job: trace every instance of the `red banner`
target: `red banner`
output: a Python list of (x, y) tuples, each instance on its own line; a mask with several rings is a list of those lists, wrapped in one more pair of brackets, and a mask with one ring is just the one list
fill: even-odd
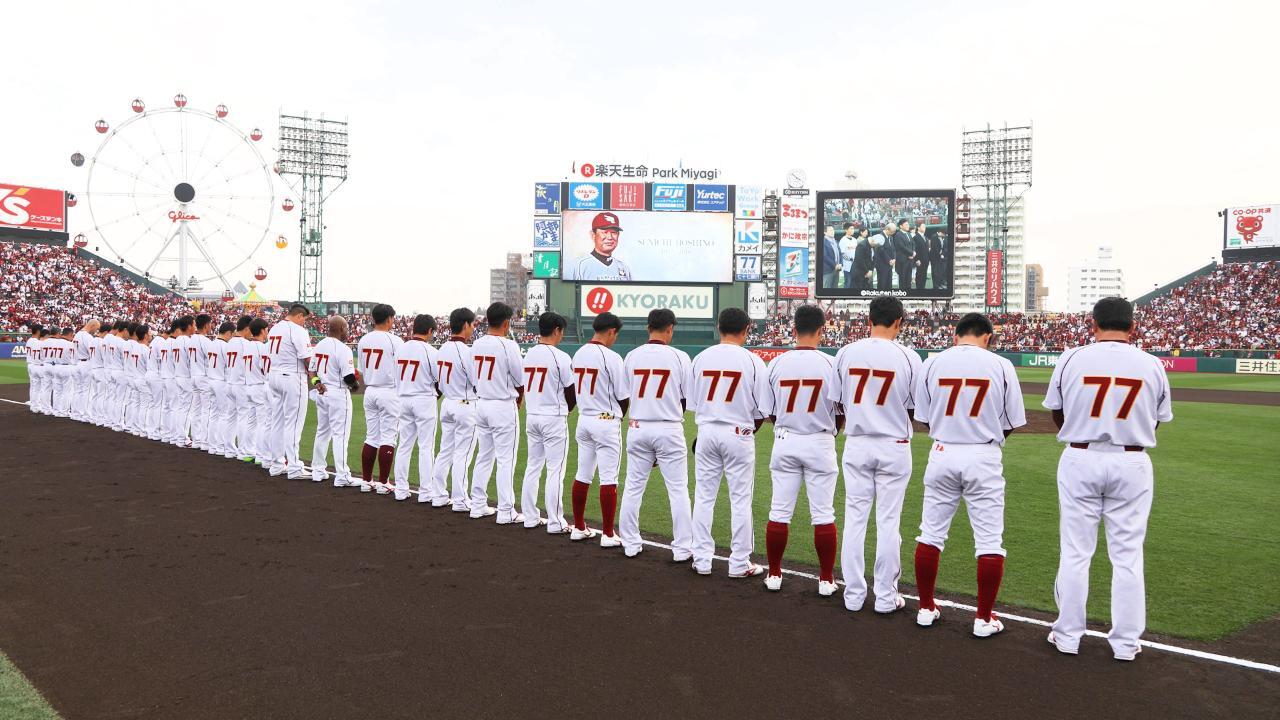
[(1186, 357), (1177, 357), (1165, 356), (1159, 358), (1164, 369), (1169, 372), (1196, 372), (1198, 364), (1196, 358)]
[(646, 192), (644, 183), (610, 183), (610, 210), (645, 210)]
[(749, 347), (748, 349), (767, 363), (788, 351), (788, 348), (760, 347)]
[(0, 183), (0, 228), (13, 227), (60, 231), (66, 231), (66, 195), (64, 191), (38, 188)]
[(987, 252), (986, 273), (986, 294), (985, 305), (989, 307), (1000, 306), (1003, 302), (1003, 251), (991, 250)]
[(792, 298), (805, 299), (809, 297), (808, 288), (799, 286), (788, 286), (779, 284), (778, 289), (778, 296), (781, 298)]

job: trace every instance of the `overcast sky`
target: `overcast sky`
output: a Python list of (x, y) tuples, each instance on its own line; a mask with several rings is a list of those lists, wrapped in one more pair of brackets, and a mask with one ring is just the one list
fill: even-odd
[[(90, 156), (101, 139), (91, 127), (101, 117), (116, 125), (127, 118), (132, 97), (165, 106), (179, 90), (199, 109), (226, 103), (240, 128), (262, 127), (273, 145), (278, 111), (311, 111), (351, 121), (351, 178), (327, 204), (325, 299), (387, 300), (404, 312), (486, 304), (489, 268), (501, 265), (505, 252), (529, 250), (533, 182), (561, 178), (575, 160), (722, 167), (726, 181), (781, 187), (788, 168), (805, 168), (815, 189), (830, 187), (851, 167), (869, 188), (958, 187), (961, 130), (989, 123), (1034, 123), (1034, 185), (1027, 195), (1027, 260), (1045, 265), (1053, 307), (1064, 304), (1066, 267), (1101, 244), (1113, 246), (1132, 296), (1201, 265), (1221, 250), (1221, 222), (1215, 211), (1229, 205), (1280, 201), (1280, 2), (1014, 2), (725, 2), (567, 3), (263, 2), (45, 2), (8, 4), (4, 9), (6, 70), (0, 77), (0, 181), (83, 191), (85, 175), (66, 160), (76, 150)], [(261, 288), (270, 297), (293, 297), (297, 270), (296, 211), (272, 228), (294, 240), (286, 251), (265, 243), (258, 259), (271, 275)], [(89, 229), (83, 203), (71, 216), (72, 232)]]

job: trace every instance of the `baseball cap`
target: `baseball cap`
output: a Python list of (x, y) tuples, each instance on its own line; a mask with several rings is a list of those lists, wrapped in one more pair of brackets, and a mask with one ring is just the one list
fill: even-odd
[(600, 212), (594, 218), (592, 224), (592, 230), (611, 229), (622, 230), (617, 217), (613, 212)]

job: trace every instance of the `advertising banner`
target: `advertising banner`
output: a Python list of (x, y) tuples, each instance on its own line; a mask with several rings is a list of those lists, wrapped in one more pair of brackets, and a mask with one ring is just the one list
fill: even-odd
[(682, 212), (688, 210), (688, 186), (683, 184), (659, 183), (653, 183), (651, 187), (652, 194), (651, 209), (655, 211), (678, 211)]
[(1226, 218), (1225, 249), (1280, 248), (1280, 205), (1260, 205), (1228, 208)]
[(1191, 357), (1183, 357), (1163, 356), (1158, 358), (1166, 372), (1197, 372), (1198, 368), (1198, 359)]
[(762, 359), (765, 363), (769, 362), (787, 352), (789, 348), (750, 347), (749, 347), (748, 350)]
[(561, 186), (559, 182), (549, 182), (545, 183), (535, 183), (535, 215), (559, 215), (561, 211)]
[(763, 186), (747, 185), (737, 185), (736, 189), (735, 208), (735, 218), (757, 220), (763, 217), (762, 203), (764, 192)]
[(561, 250), (561, 218), (555, 217), (553, 218), (534, 218), (534, 250)]
[(1060, 354), (1022, 354), (1021, 361), (1018, 365), (1026, 367), (1056, 367)]
[(701, 212), (730, 212), (728, 185), (694, 185), (694, 211)]
[(531, 316), (538, 315), (548, 309), (548, 282), (545, 280), (531, 280), (527, 282), (526, 301), (526, 314)]
[(991, 250), (987, 252), (986, 267), (986, 285), (985, 306), (998, 306), (1002, 304), (1003, 298), (1003, 252), (999, 250)]
[(23, 228), (66, 232), (66, 191), (0, 183), (0, 227)]
[(646, 188), (644, 183), (610, 183), (610, 208), (614, 210), (646, 210)]
[(560, 261), (561, 253), (548, 251), (546, 252), (533, 252), (533, 270), (533, 278), (555, 279), (560, 277)]
[(749, 283), (746, 292), (747, 297), (745, 309), (750, 317), (755, 320), (760, 320), (766, 318), (768, 314), (768, 305), (769, 295), (767, 285), (761, 282)]
[(806, 195), (802, 197), (783, 197), (780, 202), (779, 237), (779, 245), (785, 247), (802, 247), (807, 248), (809, 244), (809, 199)]
[(778, 297), (783, 298), (807, 298), (809, 294), (809, 268), (808, 255), (809, 251), (807, 247), (779, 247), (778, 274)]
[(663, 308), (673, 310), (679, 319), (713, 319), (715, 315), (715, 289), (711, 287), (681, 286), (634, 286), (610, 284), (582, 284), (580, 288), (580, 313), (585, 316), (592, 316), (605, 312), (610, 312), (622, 318), (645, 318), (651, 310)]
[(1236, 373), (1249, 374), (1257, 374), (1280, 375), (1280, 359), (1236, 359)]
[(735, 280), (740, 281), (757, 281), (762, 279), (762, 255), (735, 255)]
[(9, 343), (0, 343), (0, 359), (25, 359), (26, 355), (26, 350), (25, 343)]
[(598, 213), (565, 211), (560, 234), (565, 255), (564, 280), (575, 281), (728, 283), (733, 281), (733, 219), (730, 213), (679, 213), (624, 211)]
[(762, 250), (762, 221), (737, 219), (735, 223), (735, 244), (734, 253), (739, 254), (760, 254)]
[(569, 209), (603, 209), (604, 203), (603, 183), (569, 183)]

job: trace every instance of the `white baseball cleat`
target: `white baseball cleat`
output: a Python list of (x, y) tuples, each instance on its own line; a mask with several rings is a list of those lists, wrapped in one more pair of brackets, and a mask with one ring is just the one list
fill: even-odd
[(454, 504), (452, 507), (452, 511), (458, 513), (469, 513), (470, 509), (468, 505), (464, 504)]
[(431, 506), (434, 508), (438, 508), (447, 506), (451, 504), (451, 501), (446, 497), (442, 498), (437, 498), (431, 501)]
[(890, 614), (895, 613), (901, 610), (905, 607), (906, 603), (905, 599), (900, 594), (895, 596), (895, 606), (892, 610), (882, 611), (877, 608), (876, 612), (880, 614)]
[(470, 517), (473, 519), (479, 519), (496, 515), (497, 511), (494, 507), (485, 505), (478, 508), (472, 508), (470, 512)]
[(739, 573), (729, 572), (729, 577), (737, 579), (744, 578), (755, 577), (764, 574), (767, 569), (754, 563), (749, 563), (746, 569)]
[(765, 588), (770, 591), (780, 591), (783, 579), (779, 574), (778, 576), (772, 575), (768, 575), (765, 580), (764, 583)]
[(424, 504), (432, 502), (429, 496), (420, 493), (418, 496), (418, 502)]
[(710, 576), (712, 573), (712, 568), (710, 564), (703, 567), (700, 567), (695, 563), (690, 566), (698, 574), (704, 576)]
[(1137, 646), (1131, 654), (1114, 654), (1113, 656), (1115, 660), (1125, 662), (1131, 662), (1135, 660), (1138, 655), (1142, 652), (1141, 646)]
[(379, 495), (386, 495), (391, 493), (391, 489), (388, 485), (381, 483), (374, 482), (376, 483), (370, 483), (374, 486), (375, 492)]
[(613, 548), (622, 546), (622, 541), (616, 534), (611, 536), (602, 534), (600, 538), (600, 547), (605, 548)]
[(523, 525), (524, 517), (522, 513), (513, 513), (504, 520), (500, 519), (496, 521), (496, 524), (502, 525), (517, 524)]
[(524, 523), (524, 527), (527, 529), (532, 529), (548, 525), (548, 520), (544, 518), (539, 517), (535, 523), (531, 524), (526, 520)]
[(818, 587), (818, 594), (823, 597), (828, 597), (834, 594), (838, 588), (837, 584), (833, 581), (824, 581), (820, 580)]
[(562, 525), (555, 529), (548, 527), (547, 532), (549, 534), (556, 535), (571, 534), (571, 528), (566, 525)]
[(585, 527), (581, 529), (573, 527), (570, 533), (570, 537), (571, 541), (580, 541), (595, 538), (599, 533), (595, 530), (589, 527)]
[(940, 619), (940, 612), (936, 607), (932, 609), (920, 608), (917, 614), (916, 622), (919, 627), (930, 627)]
[(975, 618), (973, 628), (973, 636), (981, 638), (989, 637), (1004, 631), (1003, 623), (992, 613), (991, 620), (987, 621), (980, 618)]
[(1067, 655), (1078, 655), (1078, 649), (1074, 650), (1068, 650), (1059, 645), (1056, 639), (1056, 634), (1051, 630), (1047, 637), (1047, 641), (1057, 649), (1061, 653)]

